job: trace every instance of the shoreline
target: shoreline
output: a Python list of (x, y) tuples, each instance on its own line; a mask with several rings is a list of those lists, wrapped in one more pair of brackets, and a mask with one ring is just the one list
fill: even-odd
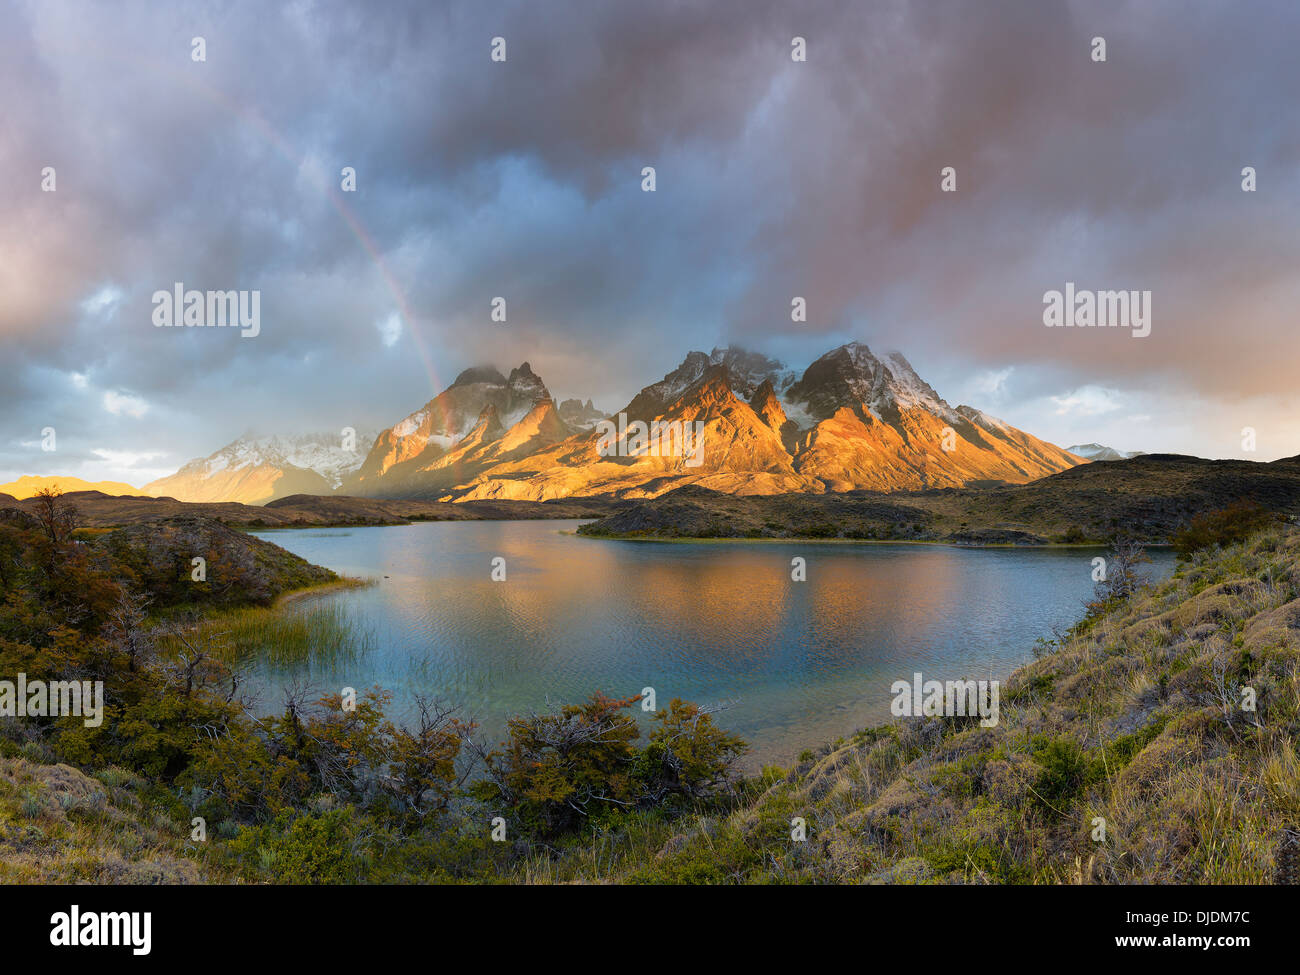
[[(701, 537), (600, 534), (560, 531), (559, 534), (600, 540), (674, 544), (691, 543), (699, 544), (734, 543), (784, 543), (846, 545), (894, 545), (943, 546), (966, 549), (1001, 549), (1024, 550), (1057, 549), (1106, 549), (1111, 544), (1105, 541), (1087, 542), (995, 543), (970, 543), (939, 539), (878, 539), (822, 538), (803, 536), (778, 537), (710, 536)], [(1171, 543), (1138, 541), (1143, 548), (1171, 549)]]
[(368, 588), (377, 584), (377, 580), (346, 576), (340, 576), (339, 580), (307, 586), (282, 593), (274, 599), (268, 608), (274, 610), (282, 609), (293, 603), (314, 597), (326, 595), (339, 591)]

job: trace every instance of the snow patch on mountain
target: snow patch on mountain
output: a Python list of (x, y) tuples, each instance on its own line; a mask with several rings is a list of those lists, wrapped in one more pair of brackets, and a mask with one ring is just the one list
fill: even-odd
[(206, 479), (225, 471), (237, 471), (264, 466), (280, 468), (291, 467), (314, 471), (337, 489), (345, 476), (358, 468), (375, 436), (373, 431), (365, 430), (356, 432), (355, 447), (345, 450), (340, 433), (311, 433), (299, 435), (243, 436), (205, 458), (193, 460), (181, 467), (178, 474)]
[(952, 423), (960, 422), (961, 417), (930, 385), (920, 378), (908, 361), (898, 352), (889, 353), (882, 359), (875, 356), (866, 344), (854, 341), (832, 350), (813, 362), (798, 380), (789, 385), (781, 399), (788, 416), (804, 429), (828, 418), (840, 407), (860, 408), (877, 420), (889, 421), (901, 410), (923, 410)]
[(957, 409), (957, 413), (969, 419), (978, 425), (986, 428), (994, 428), (1008, 435), (1014, 434), (1016, 429), (1001, 419), (992, 416), (976, 408), (961, 404)]
[(403, 437), (408, 436), (416, 431), (424, 422), (428, 418), (428, 413), (427, 409), (421, 409), (398, 422), (392, 429), (394, 435), (398, 437)]
[(951, 422), (955, 421), (958, 414), (929, 384), (922, 380), (910, 363), (899, 351), (886, 353), (886, 368), (893, 381), (886, 386), (882, 393), (889, 396), (901, 408), (920, 408), (943, 416)]

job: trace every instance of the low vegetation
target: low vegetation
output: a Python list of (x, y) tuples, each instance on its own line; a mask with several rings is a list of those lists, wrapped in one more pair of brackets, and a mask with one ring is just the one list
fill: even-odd
[(1180, 557), (1187, 558), (1200, 551), (1245, 540), (1277, 520), (1277, 516), (1264, 506), (1251, 501), (1240, 501), (1225, 508), (1201, 513), (1193, 517), (1188, 525), (1173, 537), (1173, 547)]
[[(77, 508), (79, 525), (98, 528), (153, 524), (168, 518), (191, 518), (216, 521), (229, 526), (253, 529), (282, 529), (400, 525), (418, 521), (557, 519), (599, 518), (625, 503), (611, 498), (565, 498), (542, 502), (520, 501), (471, 501), (452, 503), (432, 500), (363, 498), (342, 496), (296, 494), (260, 505), (231, 502), (183, 502), (170, 497), (111, 496), (96, 490), (77, 490), (62, 495)], [(0, 508), (36, 515), (41, 502), (39, 495), (22, 498), (0, 493)]]

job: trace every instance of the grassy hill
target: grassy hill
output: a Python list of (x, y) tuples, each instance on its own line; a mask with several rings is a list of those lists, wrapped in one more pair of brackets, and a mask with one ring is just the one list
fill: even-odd
[(1266, 463), (1208, 460), (1176, 455), (1149, 455), (1122, 461), (1088, 463), (1024, 485), (886, 493), (861, 491), (818, 495), (803, 494), (737, 497), (696, 487), (683, 488), (652, 499), (628, 502), (579, 532), (587, 535), (622, 538), (785, 538), (940, 541), (971, 544), (1037, 544), (1106, 541), (1118, 534), (1129, 534), (1147, 543), (1164, 542), (1196, 514), (1221, 509), (1237, 501), (1255, 502), (1276, 512), (1300, 513), (1300, 457)]
[[(750, 805), (674, 839), (653, 864), (626, 864), (626, 879), (741, 881), (1147, 883), (1191, 884), (1300, 882), (1296, 839), (1300, 830), (1300, 770), (1294, 737), (1300, 728), (1300, 534), (1292, 528), (1194, 558), (1165, 583), (1089, 617), (1033, 663), (1016, 672), (1003, 690), (999, 725), (986, 729), (960, 719), (912, 719), (818, 749)], [(804, 845), (790, 842), (789, 819), (806, 817), (811, 837)], [(1253, 688), (1256, 710), (1242, 710), (1243, 688)]]
[[(511, 501), (444, 502), (412, 500), (387, 500), (326, 495), (295, 495), (260, 506), (231, 502), (182, 502), (170, 497), (114, 496), (97, 491), (68, 491), (62, 498), (77, 509), (78, 523), (86, 528), (155, 523), (168, 517), (197, 517), (245, 528), (286, 528), (339, 526), (400, 525), (416, 521), (550, 519), (598, 518), (626, 503), (604, 499), (564, 499), (547, 502)], [(37, 500), (0, 494), (0, 508), (32, 513), (37, 509)]]

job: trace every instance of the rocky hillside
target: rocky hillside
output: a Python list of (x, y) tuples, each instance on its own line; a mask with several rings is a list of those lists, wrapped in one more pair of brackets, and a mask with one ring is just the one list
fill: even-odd
[(831, 492), (861, 488), (896, 490), (961, 486), (980, 481), (1023, 483), (1076, 465), (1080, 459), (969, 406), (950, 407), (913, 369), (902, 355), (894, 352), (879, 360), (861, 343), (850, 343), (817, 359), (786, 395), (813, 424), (796, 444), (795, 467), (801, 474), (821, 480)]
[[(94, 536), (86, 545), (93, 559), (115, 574), (116, 581), (137, 591), (150, 593), (156, 606), (198, 601), (216, 605), (265, 604), (291, 590), (338, 581), (333, 571), (317, 566), (275, 545), (207, 517), (188, 515), (123, 526)], [(205, 558), (204, 579), (196, 581), (192, 576), (194, 557)]]
[[(464, 370), (446, 390), (376, 438), (363, 463), (345, 483), (345, 493), (392, 497), (459, 479), (458, 470), (475, 471), (487, 460), (486, 451), (473, 452), (505, 437), (519, 422), (527, 420), (537, 447), (573, 433), (560, 417), (545, 385), (526, 361), (507, 377), (489, 366)], [(521, 448), (528, 437), (519, 432), (504, 453)], [(577, 411), (580, 419), (586, 415), (584, 406)]]

